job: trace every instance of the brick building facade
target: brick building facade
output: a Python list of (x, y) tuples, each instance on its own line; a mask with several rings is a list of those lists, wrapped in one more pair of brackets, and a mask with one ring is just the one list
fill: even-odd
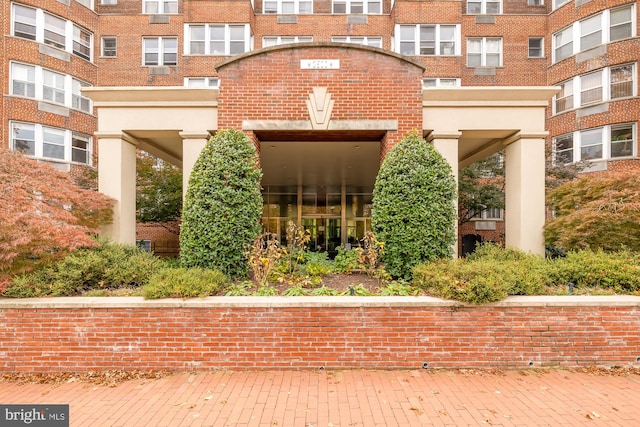
[[(315, 86), (328, 88), (328, 93), (347, 93), (354, 85), (354, 98), (335, 97), (331, 120), (381, 120), (397, 116), (398, 128), (338, 133), (332, 139), (379, 140), (380, 156), (421, 120), (423, 95), (434, 87), (559, 86), (562, 90), (551, 100), (546, 111), (547, 144), (553, 147), (558, 161), (591, 160), (590, 170), (640, 169), (637, 137), (640, 106), (637, 90), (639, 47), (637, 2), (625, 0), (478, 0), (454, 1), (254, 0), (205, 1), (201, 0), (19, 0), (2, 2), (2, 100), (0, 134), (3, 148), (19, 150), (77, 174), (96, 165), (98, 111), (80, 87), (171, 87), (178, 86), (219, 88), (217, 122), (208, 129), (243, 126), (260, 144), (263, 164), (276, 161), (264, 148), (289, 149), (287, 143), (300, 136), (265, 128), (260, 120), (302, 120), (309, 110), (304, 104)], [(281, 220), (293, 215), (284, 211), (290, 197), (315, 197), (315, 208), (304, 225), (313, 228), (315, 244), (331, 246), (331, 199), (343, 198), (340, 208), (353, 213), (352, 217), (341, 216), (343, 233), (356, 238), (368, 225), (369, 183), (358, 188), (335, 190), (319, 185), (313, 190), (266, 190), (265, 223), (279, 231)], [(325, 49), (325, 56), (340, 61), (340, 76), (324, 69), (313, 69), (311, 81), (291, 75), (275, 75), (269, 61), (299, 61)], [(489, 240), (504, 240), (503, 212), (489, 212), (461, 227), (459, 234)], [(282, 48), (289, 43), (305, 43), (307, 50)], [(329, 136), (322, 141), (327, 149), (338, 149)], [(278, 198), (273, 216), (268, 201), (271, 196)], [(366, 45), (374, 49), (348, 49), (354, 43)], [(309, 207), (301, 202), (298, 217)], [(277, 99), (286, 90), (288, 98)], [(253, 81), (252, 88), (240, 86)]]

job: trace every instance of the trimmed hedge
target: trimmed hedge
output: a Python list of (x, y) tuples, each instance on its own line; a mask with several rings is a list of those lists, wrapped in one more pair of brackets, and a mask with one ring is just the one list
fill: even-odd
[(217, 270), (174, 268), (162, 270), (152, 276), (149, 281), (142, 289), (143, 296), (147, 299), (168, 298), (183, 298), (204, 297), (216, 294), (225, 288), (228, 281), (227, 277)]

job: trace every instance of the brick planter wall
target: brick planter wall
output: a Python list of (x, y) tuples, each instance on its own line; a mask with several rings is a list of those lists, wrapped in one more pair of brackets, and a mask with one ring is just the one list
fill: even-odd
[(76, 371), (100, 369), (201, 369), (278, 369), (421, 368), (425, 363), (431, 368), (491, 367), (512, 368), (551, 366), (612, 365), (628, 366), (640, 363), (640, 297), (568, 297), (512, 297), (498, 304), (474, 307), (426, 297), (300, 297), (215, 297), (206, 299), (145, 301), (140, 298), (69, 298), (30, 300), (0, 300), (0, 371)]

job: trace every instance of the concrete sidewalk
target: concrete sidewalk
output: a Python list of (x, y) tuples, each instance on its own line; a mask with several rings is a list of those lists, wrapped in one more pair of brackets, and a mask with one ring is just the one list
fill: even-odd
[(618, 375), (596, 374), (563, 370), (499, 371), (467, 370), (443, 371), (378, 371), (356, 370), (352, 371), (223, 371), (207, 373), (177, 373), (161, 379), (128, 381), (112, 387), (76, 382), (58, 385), (36, 384), (0, 383), (0, 404), (70, 404), (70, 426), (284, 426), (305, 427), (470, 426), (487, 425), (522, 426), (640, 426), (640, 376), (636, 374)]

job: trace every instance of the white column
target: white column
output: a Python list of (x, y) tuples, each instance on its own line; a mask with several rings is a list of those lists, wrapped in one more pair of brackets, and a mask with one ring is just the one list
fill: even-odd
[(206, 145), (210, 137), (209, 132), (180, 132), (180, 136), (182, 139), (182, 169), (183, 191), (183, 199), (186, 195), (189, 178), (194, 165), (200, 154)]
[(507, 247), (515, 248), (538, 255), (544, 255), (544, 243), (543, 230), (545, 219), (545, 140), (546, 132), (540, 132), (527, 134), (521, 133), (505, 148), (505, 242)]
[(96, 132), (95, 135), (98, 139), (99, 153), (98, 163), (99, 185), (99, 191), (115, 199), (113, 223), (102, 227), (101, 233), (118, 243), (135, 244), (136, 232), (136, 143), (134, 139), (123, 133), (112, 133)]
[[(456, 216), (458, 212), (457, 188), (459, 169), (459, 157), (458, 148), (461, 132), (453, 131), (451, 132), (432, 132), (429, 136), (428, 140), (432, 143), (435, 149), (441, 154), (451, 167), (455, 182), (456, 188), (456, 197), (454, 201)], [(457, 219), (454, 223), (456, 242), (453, 247), (453, 254), (456, 259), (458, 256), (458, 223)]]

